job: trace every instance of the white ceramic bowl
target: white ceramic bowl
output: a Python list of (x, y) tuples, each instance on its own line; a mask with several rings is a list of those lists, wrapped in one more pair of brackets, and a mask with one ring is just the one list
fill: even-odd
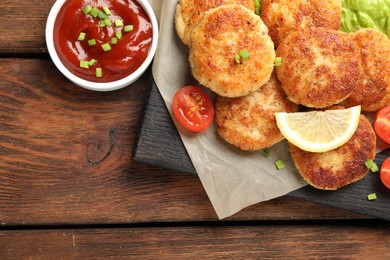
[(79, 86), (90, 90), (99, 91), (113, 91), (128, 86), (134, 82), (147, 70), (153, 59), (157, 48), (158, 40), (158, 25), (155, 13), (147, 0), (136, 0), (142, 7), (149, 17), (152, 24), (152, 42), (150, 50), (147, 57), (138, 69), (131, 74), (119, 80), (108, 82), (94, 82), (83, 79), (70, 72), (63, 64), (59, 58), (54, 45), (53, 34), (55, 21), (58, 13), (63, 5), (67, 0), (57, 0), (52, 7), (47, 20), (45, 34), (47, 46), (49, 54), (55, 65), (60, 71), (64, 75), (71, 81)]

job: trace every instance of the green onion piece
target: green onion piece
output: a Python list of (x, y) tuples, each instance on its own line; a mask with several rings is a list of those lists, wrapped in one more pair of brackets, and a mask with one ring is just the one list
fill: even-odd
[(95, 73), (96, 77), (102, 77), (102, 69), (100, 68), (96, 68)]
[(80, 67), (83, 68), (88, 69), (89, 67), (89, 62), (84, 60), (80, 60)]
[(95, 39), (91, 39), (89, 40), (88, 41), (88, 45), (91, 46), (96, 45), (96, 40)]
[(122, 34), (121, 31), (117, 31), (116, 34), (116, 38), (118, 38), (120, 40), (122, 38)]
[(112, 23), (110, 19), (105, 19), (104, 21), (106, 25), (106, 26), (111, 27), (112, 25)]
[(108, 18), (108, 16), (102, 11), (101, 10), (98, 14), (98, 18), (102, 20), (104, 20)]
[(108, 7), (104, 6), (106, 7), (103, 7), (103, 9), (104, 13), (108, 16), (111, 15), (111, 12)]
[(275, 162), (275, 164), (278, 170), (280, 170), (284, 168), (285, 166), (284, 162), (281, 160), (279, 160)]
[(244, 60), (248, 59), (250, 55), (246, 49), (244, 49), (239, 52), (239, 56)]
[(124, 28), (124, 32), (129, 32), (133, 30), (133, 25), (126, 25)]
[(82, 10), (85, 15), (87, 15), (92, 9), (91, 5), (88, 5), (84, 7), (83, 10)]
[(236, 54), (234, 58), (236, 59), (234, 60), (238, 63), (241, 63), (241, 59), (239, 55), (240, 54)]
[(91, 66), (95, 65), (96, 61), (95, 59), (91, 59), (88, 63), (90, 67)]
[(109, 43), (106, 43), (101, 45), (103, 50), (106, 52), (111, 50), (111, 47)]
[(260, 13), (260, 1), (258, 0), (254, 0), (255, 12), (256, 15), (259, 15)]
[(365, 166), (374, 173), (379, 171), (379, 167), (378, 166), (372, 159), (368, 159), (365, 163)]
[(369, 201), (377, 199), (377, 197), (376, 193), (370, 193), (372, 194), (368, 194), (367, 197), (367, 198)]
[(115, 20), (115, 26), (118, 27), (122, 27), (123, 25), (123, 21), (119, 19)]
[(99, 10), (97, 7), (93, 7), (89, 13), (92, 17), (96, 18), (98, 16)]
[(365, 163), (366, 167), (369, 169), (371, 169), (373, 167), (374, 163), (372, 159), (368, 159)]
[(378, 172), (379, 170), (379, 169), (378, 165), (374, 162), (374, 163), (370, 170), (371, 170), (372, 173)]
[(264, 156), (267, 157), (270, 155), (270, 151), (269, 148), (264, 148), (262, 151)]
[(118, 38), (114, 37), (111, 39), (111, 44), (116, 44), (118, 40)]
[(83, 41), (85, 39), (86, 33), (84, 32), (80, 32), (80, 33), (77, 40), (79, 41)]
[(282, 62), (282, 58), (280, 57), (276, 57), (274, 62), (274, 66), (276, 67), (280, 66)]
[(106, 26), (105, 20), (101, 21), (100, 20), (100, 25), (99, 25), (101, 28)]

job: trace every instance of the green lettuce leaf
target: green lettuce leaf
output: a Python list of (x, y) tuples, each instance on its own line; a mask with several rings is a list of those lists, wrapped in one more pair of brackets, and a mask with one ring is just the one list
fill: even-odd
[(374, 28), (378, 29), (384, 33), (390, 38), (390, 0), (343, 0), (342, 5), (342, 19), (341, 23), (340, 30), (346, 32), (352, 32), (362, 28)]

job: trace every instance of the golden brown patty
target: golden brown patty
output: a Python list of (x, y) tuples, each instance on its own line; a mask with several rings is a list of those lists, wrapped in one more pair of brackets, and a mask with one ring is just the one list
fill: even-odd
[(298, 29), (303, 29), (311, 27), (323, 27), (338, 30), (340, 26), (341, 18), (342, 5), (340, 0), (262, 0), (261, 5), (261, 17), (262, 19), (269, 29), (269, 34), (277, 47), (283, 39), (291, 32)]
[[(192, 32), (191, 37), (191, 45), (189, 53), (189, 60), (193, 76), (203, 85), (209, 88), (220, 96), (231, 97), (236, 97), (245, 95), (256, 90), (262, 85), (268, 81), (273, 70), (275, 55), (274, 46), (272, 41), (268, 34), (267, 28), (261, 20), (259, 16), (252, 11), (240, 5), (224, 5), (208, 11), (198, 25)], [(247, 59), (237, 62), (235, 56), (244, 50), (250, 55)]]
[(356, 47), (350, 39), (348, 39), (347, 34), (342, 32), (324, 28), (310, 28), (305, 30), (297, 31), (290, 33), (278, 47), (276, 53), (277, 56), (282, 58), (281, 66), (276, 68), (278, 78), (282, 82), (282, 86), (291, 101), (308, 107), (321, 108), (327, 107), (340, 102), (347, 98), (356, 86), (356, 76), (359, 72), (358, 60), (356, 56)]
[(309, 184), (319, 189), (331, 190), (335, 190), (363, 178), (367, 174), (368, 170), (365, 164), (366, 160), (375, 158), (376, 142), (376, 136), (368, 119), (361, 115), (359, 123), (355, 133), (347, 143), (336, 149), (323, 153), (313, 153), (304, 151), (289, 142), (291, 155), (299, 173)]
[(374, 29), (362, 29), (348, 35), (358, 45), (359, 49), (358, 49), (360, 61), (360, 71), (358, 80), (356, 81), (357, 87), (353, 90), (351, 95), (347, 99), (342, 102), (343, 106), (349, 107), (357, 105), (361, 105), (363, 111), (375, 111), (389, 104), (390, 104), (390, 41), (386, 35), (379, 31)]
[(276, 112), (297, 112), (298, 106), (287, 100), (286, 96), (281, 88), (280, 83), (274, 74), (272, 74), (270, 81), (264, 85), (258, 90), (243, 97), (233, 98), (217, 97), (215, 108), (216, 122), (219, 135), (225, 140), (243, 150), (257, 150), (269, 147), (282, 140), (283, 137), (277, 126), (274, 114)]
[(190, 34), (193, 28), (196, 26), (203, 16), (205, 12), (213, 8), (226, 4), (240, 4), (254, 11), (254, 0), (179, 0), (177, 6), (176, 5), (175, 22), (176, 30), (178, 35), (185, 45), (190, 45)]

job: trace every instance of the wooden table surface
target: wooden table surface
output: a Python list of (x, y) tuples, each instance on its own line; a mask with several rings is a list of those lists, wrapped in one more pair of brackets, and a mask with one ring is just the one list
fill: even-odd
[(41, 259), (136, 258), (140, 256), (151, 258), (289, 258), (293, 257), (310, 258), (390, 259), (390, 227), (388, 222), (370, 217), (289, 197), (283, 197), (249, 207), (223, 221), (218, 219), (197, 176), (193, 176), (133, 161), (132, 153), (149, 89), (150, 71), (134, 84), (118, 91), (103, 93), (85, 90), (71, 83), (56, 69), (47, 52), (44, 35), (46, 19), (54, 0), (0, 0), (0, 12), (2, 21), (0, 39), (0, 259)]

